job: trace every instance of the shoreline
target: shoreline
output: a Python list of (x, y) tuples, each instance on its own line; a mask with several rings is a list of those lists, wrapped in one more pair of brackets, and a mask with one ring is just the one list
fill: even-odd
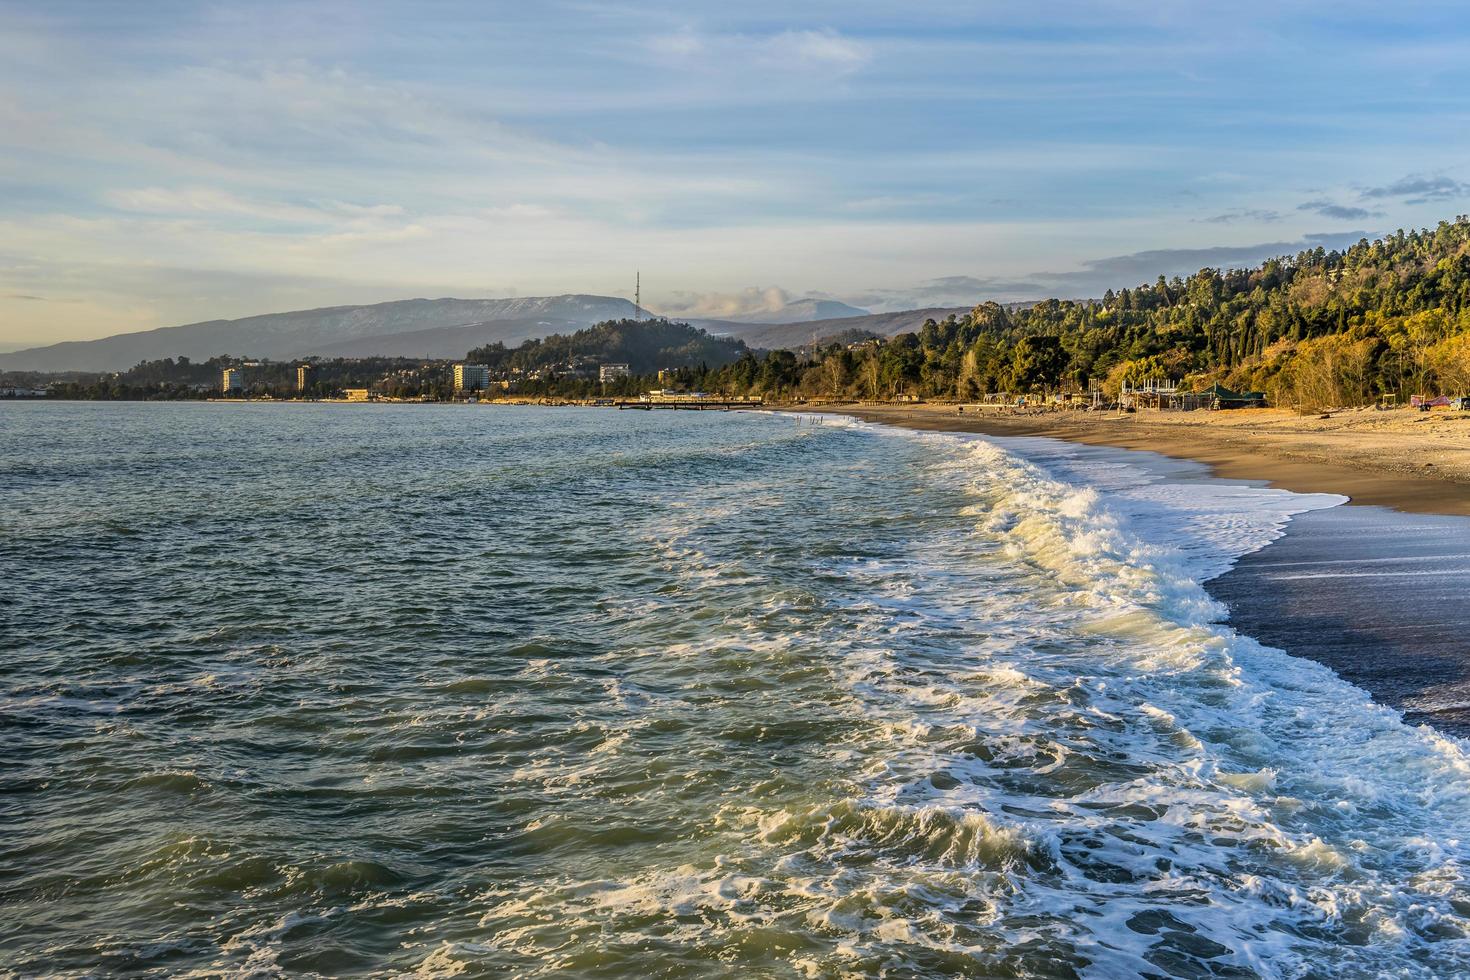
[(1295, 656), (1323, 664), (1382, 704), (1401, 712), (1406, 725), (1428, 724), (1443, 734), (1470, 739), (1470, 668), (1460, 636), (1470, 616), (1470, 595), (1458, 585), (1470, 570), (1470, 520), (1454, 516), (1398, 513), (1374, 506), (1340, 506), (1294, 515), (1278, 539), (1240, 558), (1228, 572), (1203, 584), (1206, 590), (1230, 610), (1226, 622), (1239, 633)]
[(1410, 513), (1470, 516), (1470, 420), (1397, 411), (1340, 413), (1338, 425), (1327, 425), (1268, 409), (1104, 417), (1076, 411), (1028, 416), (958, 413), (955, 406), (918, 404), (897, 406), (794, 406), (782, 410), (851, 416), (860, 420), (924, 431), (966, 432), (994, 436), (1046, 437), (1084, 444), (1147, 451), (1204, 464), (1217, 479), (1258, 481), (1269, 487), (1305, 493), (1334, 493), (1349, 497), (1349, 504), (1380, 506)]
[[(1242, 636), (1326, 667), (1378, 703), (1400, 713), (1405, 725), (1428, 725), (1441, 735), (1470, 740), (1470, 664), (1459, 638), (1470, 617), (1470, 595), (1458, 585), (1470, 571), (1470, 520), (1462, 501), (1445, 495), (1465, 485), (1428, 477), (1402, 477), (1387, 469), (1363, 472), (1298, 459), (1282, 474), (1278, 447), (1231, 461), (1214, 432), (1185, 445), (1182, 432), (1151, 433), (1146, 426), (1126, 441), (1110, 427), (1077, 434), (1066, 417), (1026, 416), (996, 419), (942, 414), (947, 407), (932, 407), (923, 416), (907, 405), (838, 412), (881, 425), (925, 431), (971, 432), (1003, 438), (1049, 438), (1122, 454), (1146, 452), (1175, 462), (1158, 470), (1166, 481), (1191, 482), (1191, 472), (1205, 471), (1204, 483), (1243, 481), (1295, 492), (1339, 493), (1347, 481), (1356, 493), (1349, 503), (1293, 514), (1273, 541), (1236, 559), (1228, 570), (1200, 583), (1228, 611), (1223, 621)], [(1407, 514), (1364, 496), (1392, 497)], [(1191, 434), (1210, 425), (1172, 425)], [(1396, 484), (1410, 480), (1406, 493)]]

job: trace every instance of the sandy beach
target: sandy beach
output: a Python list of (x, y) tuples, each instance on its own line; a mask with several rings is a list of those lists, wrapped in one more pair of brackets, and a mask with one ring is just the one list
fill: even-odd
[(994, 435), (1045, 436), (1091, 444), (1146, 450), (1207, 463), (1220, 478), (1266, 480), (1269, 485), (1301, 492), (1329, 492), (1347, 495), (1356, 503), (1386, 506), (1409, 512), (1470, 515), (1470, 413), (1351, 410), (1320, 418), (1271, 409), (1176, 413), (1142, 411), (1132, 416), (1071, 411), (1025, 416), (965, 405), (912, 405), (836, 405), (807, 411), (846, 414), (868, 421), (928, 430), (975, 432)]

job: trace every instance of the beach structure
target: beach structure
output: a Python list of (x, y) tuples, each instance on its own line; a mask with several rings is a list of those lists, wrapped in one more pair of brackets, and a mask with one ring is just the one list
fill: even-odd
[(657, 403), (673, 401), (704, 401), (716, 397), (708, 393), (702, 392), (682, 392), (672, 389), (655, 389), (646, 392), (638, 398), (642, 402)]
[(1158, 377), (1146, 379), (1138, 384), (1125, 383), (1120, 391), (1119, 402), (1122, 407), (1138, 409), (1160, 409), (1177, 407), (1175, 402), (1179, 392), (1177, 384), (1169, 379)]
[(310, 364), (299, 364), (296, 370), (296, 390), (299, 392), (305, 392), (314, 380), (314, 366)]
[(366, 402), (372, 400), (370, 389), (366, 388), (349, 388), (345, 390), (346, 400), (350, 402)]
[(1207, 407), (1214, 409), (1259, 408), (1266, 407), (1266, 398), (1263, 392), (1235, 392), (1217, 383), (1198, 393), (1208, 401)]
[(605, 363), (600, 365), (598, 375), (600, 383), (606, 384), (610, 381), (626, 378), (630, 376), (630, 365), (625, 363)]
[(244, 374), (240, 368), (227, 368), (222, 371), (221, 384), (221, 391), (226, 394), (244, 392)]
[(1411, 395), (1410, 400), (1410, 407), (1425, 409), (1444, 408), (1449, 408), (1459, 399), (1453, 399), (1449, 396)]
[(761, 407), (764, 403), (761, 397), (731, 398), (700, 392), (685, 393), (659, 390), (645, 393), (636, 400), (621, 400), (614, 403), (620, 410), (627, 409), (650, 410), (656, 409), (713, 410), (724, 410)]
[(636, 400), (619, 400), (614, 403), (619, 409), (634, 409), (649, 410), (654, 409), (723, 410), (758, 407), (764, 403), (762, 397), (733, 398), (728, 396), (698, 391), (686, 392), (664, 389), (656, 389), (644, 393)]
[[(1119, 407), (1126, 410), (1149, 409), (1172, 411), (1214, 410), (1224, 407), (1264, 406), (1264, 395), (1256, 392), (1241, 393), (1233, 392), (1217, 384), (1201, 392), (1182, 390), (1174, 380), (1153, 377), (1138, 384), (1125, 384), (1119, 394), (1117, 401)], [(1094, 389), (1092, 399), (1095, 408), (1104, 402), (1100, 389)]]
[(454, 364), (454, 389), (459, 392), (486, 390), (490, 385), (489, 369), (486, 365), (465, 363)]

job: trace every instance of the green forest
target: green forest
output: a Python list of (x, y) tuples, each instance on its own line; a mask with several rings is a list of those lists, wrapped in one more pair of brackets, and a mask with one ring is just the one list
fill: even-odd
[(662, 369), (726, 366), (748, 352), (745, 344), (737, 339), (713, 336), (705, 331), (664, 319), (640, 320), (625, 319), (601, 323), (568, 335), (556, 335), (530, 340), (513, 349), (497, 343), (472, 350), (467, 354), (467, 361), (487, 365), (493, 373), (527, 372), (548, 369), (581, 359), (628, 364), (635, 375), (651, 375)]

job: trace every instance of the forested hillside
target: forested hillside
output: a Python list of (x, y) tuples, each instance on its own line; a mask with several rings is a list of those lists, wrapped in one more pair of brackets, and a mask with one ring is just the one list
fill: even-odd
[(858, 347), (831, 345), (814, 361), (773, 353), (762, 363), (749, 357), (707, 380), (709, 385), (769, 395), (971, 398), (987, 393), (1087, 388), (1095, 382), (1114, 392), (1126, 381), (1163, 376), (1200, 389), (1217, 380), (1230, 388), (1266, 391), (1276, 404), (1308, 408), (1371, 403), (1383, 393), (1465, 393), (1470, 390), (1470, 218), (1463, 216), (1432, 229), (1397, 233), (1377, 242), (1362, 241), (1342, 253), (1317, 249), (1239, 270), (1204, 269), (1194, 275), (1108, 292), (1097, 301), (1048, 301), (1012, 312), (995, 303), (982, 303), (967, 314), (926, 323), (921, 331)]
[(628, 363), (635, 374), (650, 374), (660, 369), (699, 366), (719, 367), (732, 363), (748, 350), (741, 340), (713, 336), (701, 329), (663, 319), (641, 320), (622, 319), (604, 322), (571, 334), (561, 334), (528, 341), (513, 349), (498, 343), (478, 348), (467, 353), (468, 361), (486, 364), (495, 372), (512, 371), (529, 372), (564, 364), (576, 358), (593, 358), (601, 362)]

